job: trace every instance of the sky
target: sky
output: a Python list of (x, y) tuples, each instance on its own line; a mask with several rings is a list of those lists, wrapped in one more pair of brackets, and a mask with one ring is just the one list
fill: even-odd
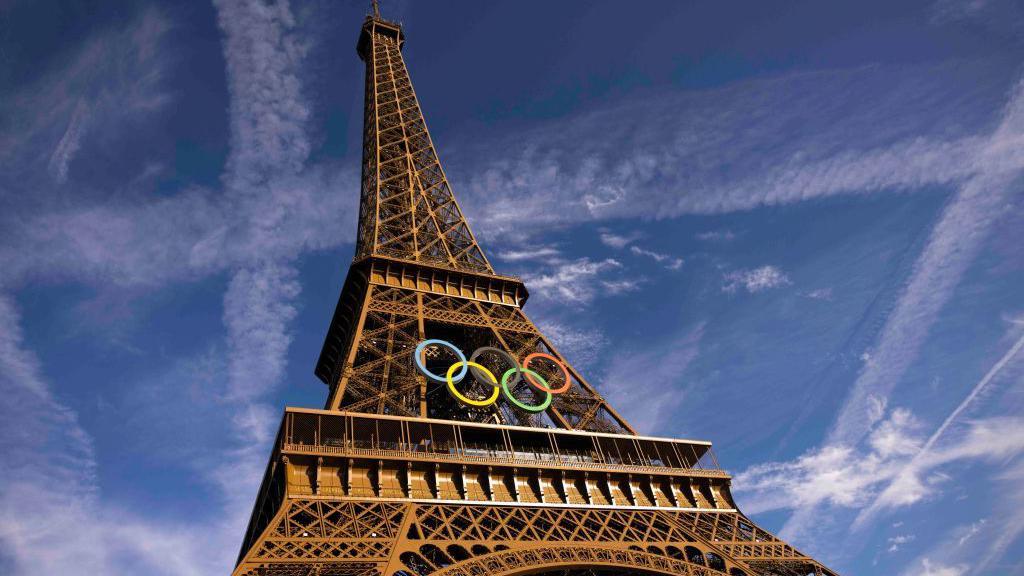
[[(383, 14), (405, 24), (407, 64), (452, 188), (482, 246), (499, 272), (521, 275), (532, 293), (525, 311), (616, 408), (643, 433), (710, 440), (745, 513), (842, 574), (995, 575), (1024, 574), (1024, 174), (1024, 7), (1011, 0), (861, 2), (420, 2), (384, 1)], [(367, 2), (63, 2), (36, 0), (0, 3), (0, 513), (0, 572), (7, 574), (226, 574), (234, 562), (284, 405), (322, 407), (327, 392), (312, 371), (354, 249), (364, 72), (354, 48)]]

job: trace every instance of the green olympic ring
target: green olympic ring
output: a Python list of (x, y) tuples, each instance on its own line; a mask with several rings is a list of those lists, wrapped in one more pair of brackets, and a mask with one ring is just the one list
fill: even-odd
[[(480, 347), (467, 359), (463, 352), (453, 344), (443, 340), (431, 339), (420, 342), (414, 353), (415, 366), (422, 374), (432, 380), (446, 383), (450, 394), (462, 403), (478, 407), (485, 407), (495, 403), (501, 390), (513, 405), (528, 412), (542, 412), (550, 406), (554, 395), (566, 392), (571, 384), (570, 374), (565, 364), (549, 354), (536, 352), (525, 357), (522, 366), (518, 365), (512, 356), (503, 350), (492, 347)], [(430, 371), (425, 365), (424, 356), (426, 347), (431, 345), (446, 347), (453, 351), (459, 359), (449, 367), (444, 378)], [(537, 372), (528, 368), (530, 361), (536, 358), (546, 358), (560, 367), (565, 378), (565, 382), (559, 389), (551, 389), (546, 379)], [(494, 392), (486, 399), (473, 399), (458, 391), (455, 384), (463, 380), (468, 371), (479, 382), (486, 381), (494, 387)], [(527, 382), (545, 394), (545, 400), (539, 404), (533, 405), (521, 401), (513, 395), (511, 389), (524, 375)], [(496, 353), (513, 366), (502, 374), (500, 384), (491, 371), (475, 360), (483, 353)]]

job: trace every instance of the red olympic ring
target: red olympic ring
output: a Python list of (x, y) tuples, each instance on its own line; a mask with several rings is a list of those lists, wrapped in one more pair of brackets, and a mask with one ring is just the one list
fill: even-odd
[[(569, 371), (565, 365), (557, 359), (550, 355), (543, 353), (535, 352), (525, 357), (522, 363), (522, 369), (527, 381), (536, 388), (544, 392), (549, 392), (553, 394), (559, 394), (568, 390), (570, 386), (571, 382)], [(532, 358), (547, 358), (560, 367), (565, 377), (565, 381), (562, 387), (557, 389), (549, 389), (546, 385), (538, 384), (533, 378), (530, 373), (526, 371)]]

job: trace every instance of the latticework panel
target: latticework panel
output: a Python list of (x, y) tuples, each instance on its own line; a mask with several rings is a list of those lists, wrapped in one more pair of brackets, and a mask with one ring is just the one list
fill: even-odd
[[(520, 506), (342, 501), (319, 498), (287, 498), (276, 517), (243, 556), (235, 575), (302, 574), (303, 567), (315, 574), (376, 574), (401, 575), (514, 573), (526, 567), (548, 567), (615, 566), (671, 574), (729, 574), (733, 576), (833, 574), (791, 548), (787, 558), (735, 552), (754, 549), (763, 542), (782, 543), (738, 514), (728, 512), (700, 514), (673, 511)], [(731, 533), (725, 526), (741, 526)], [(716, 525), (710, 533), (705, 528)]]
[(626, 543), (660, 541), (691, 542), (695, 540), (674, 515), (646, 510), (586, 509), (538, 507), (509, 507), (487, 506), (476, 507), (445, 505), (422, 505), (417, 508), (410, 533), (418, 534), (423, 540), (485, 541), (522, 540), (545, 542), (609, 542)]
[[(550, 354), (567, 366), (571, 381), (567, 391), (556, 396), (548, 412), (551, 423), (566, 428), (610, 432), (632, 431), (611, 409), (605, 401), (551, 345), (519, 308), (463, 298), (435, 295), (399, 288), (371, 284), (367, 287), (361, 317), (354, 333), (347, 361), (328, 401), (328, 408), (349, 411), (476, 421), (486, 421), (529, 426), (546, 425), (542, 417), (526, 412), (504, 399), (485, 409), (475, 409), (451, 399), (443, 384), (429, 383), (414, 367), (413, 354), (418, 342), (430, 338), (443, 338), (465, 347), (467, 354), (476, 348), (487, 346), (502, 349), (519, 361), (535, 351)], [(547, 380), (552, 388), (562, 387), (565, 377), (562, 371), (541, 361), (530, 366)], [(525, 401), (539, 404), (540, 393), (524, 380), (512, 387), (512, 393)], [(482, 384), (469, 382), (464, 393), (485, 396), (488, 391)]]
[(306, 574), (300, 568), (308, 570), (322, 563), (330, 563), (321, 574), (374, 574), (379, 572), (379, 564), (387, 561), (391, 554), (406, 512), (406, 506), (394, 503), (368, 503), (313, 500), (287, 499), (276, 518), (243, 557), (235, 574)]
[(684, 513), (682, 518), (693, 532), (708, 540), (713, 541), (734, 556), (740, 558), (791, 558), (804, 557), (796, 549), (769, 533), (761, 529), (739, 512), (710, 514), (700, 513)]
[(371, 45), (366, 55), (366, 84), (361, 205), (357, 255), (361, 257), (376, 254), (476, 271), (494, 272), (475, 239), (451, 191), (430, 137), (401, 53), (399, 38), (393, 34), (374, 31), (371, 36)]
[[(739, 514), (726, 512), (698, 514), (653, 510), (592, 509), (568, 509), (564, 508), (438, 505), (420, 504), (411, 513), (406, 540), (399, 545), (399, 550), (406, 550), (406, 567), (417, 573), (461, 573), (447, 567), (471, 557), (481, 560), (510, 547), (553, 545), (567, 549), (584, 549), (588, 546), (599, 546), (607, 550), (627, 550), (676, 560), (687, 565), (672, 565), (668, 573), (689, 574), (706, 574), (729, 573), (735, 575), (828, 575), (832, 573), (790, 547), (788, 557), (761, 556), (755, 553), (742, 556), (733, 554), (732, 550), (754, 550), (762, 539), (775, 544), (784, 544), (771, 534), (755, 526)], [(695, 521), (706, 525), (706, 518), (720, 517), (720, 528), (711, 534), (694, 531)], [(480, 574), (499, 573), (512, 565), (499, 562)], [(743, 532), (727, 533), (725, 526), (743, 524)], [(480, 564), (458, 564), (463, 567)]]

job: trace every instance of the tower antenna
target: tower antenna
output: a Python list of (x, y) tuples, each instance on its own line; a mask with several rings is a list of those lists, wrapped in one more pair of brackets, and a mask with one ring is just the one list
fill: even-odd
[(373, 13), (374, 18), (380, 19), (379, 5), (378, 0), (371, 0), (371, 2)]

